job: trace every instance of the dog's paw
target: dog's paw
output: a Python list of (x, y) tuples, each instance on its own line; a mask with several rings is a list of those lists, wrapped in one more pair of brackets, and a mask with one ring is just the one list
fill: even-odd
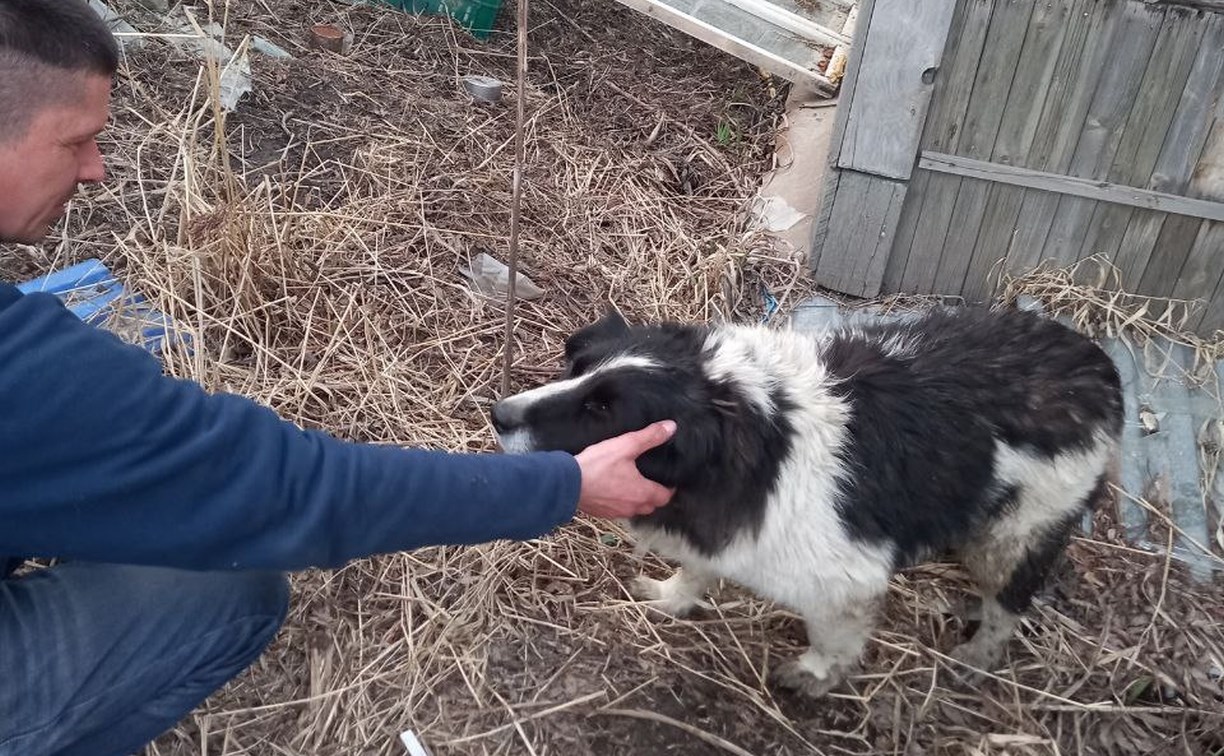
[[(983, 644), (972, 639), (955, 647), (948, 653), (951, 658), (976, 670), (989, 672), (997, 668), (1003, 657), (1003, 648), (998, 644)], [(972, 672), (975, 670), (961, 670), (965, 672)]]
[(832, 668), (824, 678), (818, 677), (799, 660), (797, 659), (782, 663), (771, 672), (770, 681), (775, 687), (795, 692), (814, 699), (823, 698), (842, 683), (844, 676), (840, 669)]
[(691, 614), (698, 602), (692, 597), (676, 595), (669, 582), (657, 580), (643, 576), (633, 578), (628, 587), (629, 591), (632, 597), (640, 601), (648, 602), (651, 606), (671, 616), (678, 618), (684, 618)]

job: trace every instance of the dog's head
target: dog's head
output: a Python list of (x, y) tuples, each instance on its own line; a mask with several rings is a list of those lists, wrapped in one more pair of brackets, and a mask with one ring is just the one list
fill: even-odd
[(604, 317), (573, 334), (565, 344), (565, 371), (558, 380), (496, 402), (492, 410), (492, 421), (502, 448), (509, 453), (556, 450), (577, 454), (590, 445), (668, 418), (677, 422), (677, 429), (671, 440), (639, 457), (638, 466), (643, 475), (665, 485), (678, 487), (690, 484), (715, 460), (720, 444), (717, 411), (711, 400), (711, 388), (700, 363), (706, 331), (697, 325), (663, 324), (632, 327), (613, 311)]

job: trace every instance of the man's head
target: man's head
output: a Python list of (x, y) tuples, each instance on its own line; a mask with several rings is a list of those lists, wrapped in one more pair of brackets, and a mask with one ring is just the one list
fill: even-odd
[(80, 183), (101, 181), (105, 174), (96, 138), (108, 119), (110, 85), (118, 65), (118, 48), (109, 28), (83, 0), (0, 0), (0, 241), (36, 243), (61, 216), (65, 205)]

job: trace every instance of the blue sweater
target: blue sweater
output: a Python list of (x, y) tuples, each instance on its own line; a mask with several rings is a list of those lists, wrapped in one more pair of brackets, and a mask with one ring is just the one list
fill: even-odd
[(335, 567), (355, 558), (431, 545), (462, 544), (540, 536), (575, 516), (581, 474), (573, 456), (561, 453), (468, 455), (343, 442), (318, 431), (304, 431), (253, 401), (231, 394), (206, 392), (196, 383), (166, 376), (154, 356), (76, 318), (52, 294), (25, 294), (0, 282), (0, 577), (7, 557), (44, 557), (202, 569)]

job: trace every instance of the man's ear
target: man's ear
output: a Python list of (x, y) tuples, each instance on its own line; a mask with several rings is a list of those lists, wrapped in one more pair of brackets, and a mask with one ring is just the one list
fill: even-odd
[(699, 482), (706, 471), (717, 462), (719, 447), (717, 428), (710, 419), (694, 417), (678, 422), (675, 434), (669, 441), (642, 454), (637, 460), (637, 467), (643, 476), (665, 486), (675, 488), (689, 487)]
[(569, 337), (565, 344), (565, 358), (570, 361), (579, 351), (596, 342), (621, 336), (629, 332), (629, 325), (614, 308), (609, 307), (605, 315), (597, 321), (582, 328)]

